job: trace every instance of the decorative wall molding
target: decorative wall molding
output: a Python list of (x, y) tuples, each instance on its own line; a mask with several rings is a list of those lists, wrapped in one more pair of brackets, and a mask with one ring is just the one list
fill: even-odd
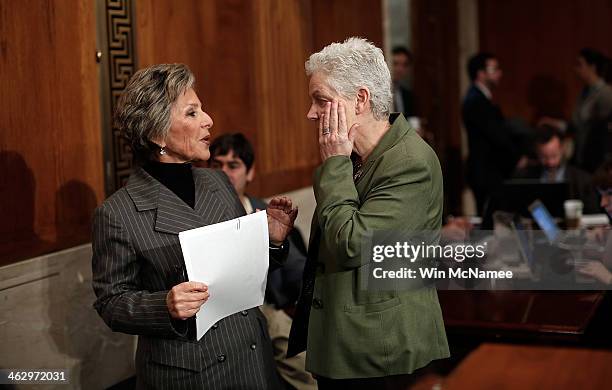
[(101, 78), (102, 86), (101, 90), (103, 106), (102, 115), (106, 179), (106, 191), (108, 196), (126, 184), (132, 168), (132, 155), (128, 144), (113, 125), (112, 117), (118, 98), (136, 69), (135, 33), (134, 5), (132, 0), (99, 0), (98, 9), (99, 39), (101, 43), (102, 61)]

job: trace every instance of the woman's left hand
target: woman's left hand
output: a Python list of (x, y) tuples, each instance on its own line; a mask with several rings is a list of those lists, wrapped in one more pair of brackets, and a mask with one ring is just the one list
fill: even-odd
[(293, 227), (294, 222), (297, 216), (298, 212), (297, 208), (294, 208), (290, 199), (286, 197), (276, 197), (271, 199), (266, 210), (268, 222), (269, 234), (270, 242), (274, 245), (280, 246), (283, 242)]
[(319, 143), (321, 158), (323, 162), (333, 156), (350, 156), (352, 152), (356, 134), (356, 129), (360, 126), (354, 123), (349, 129), (346, 117), (345, 105), (342, 101), (334, 100), (335, 101), (326, 103), (326, 110), (319, 122)]
[(589, 276), (605, 284), (612, 284), (612, 274), (601, 262), (597, 261), (590, 261), (583, 266), (578, 269), (581, 274)]

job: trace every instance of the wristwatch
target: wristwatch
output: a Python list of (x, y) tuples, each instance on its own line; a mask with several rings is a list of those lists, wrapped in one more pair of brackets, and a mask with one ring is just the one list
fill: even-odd
[(283, 241), (283, 243), (279, 246), (277, 246), (271, 243), (269, 243), (269, 249), (274, 250), (283, 250), (285, 247), (285, 241)]

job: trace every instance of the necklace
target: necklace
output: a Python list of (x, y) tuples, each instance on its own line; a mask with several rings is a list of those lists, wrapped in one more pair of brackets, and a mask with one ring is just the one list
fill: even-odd
[(363, 163), (359, 157), (359, 156), (354, 155), (353, 157), (352, 155), (353, 171), (353, 181), (356, 182), (360, 179), (363, 174)]

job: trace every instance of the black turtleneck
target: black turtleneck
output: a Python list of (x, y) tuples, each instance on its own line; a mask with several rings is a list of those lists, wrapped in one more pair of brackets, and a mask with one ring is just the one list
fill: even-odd
[(192, 171), (192, 167), (190, 163), (163, 163), (155, 161), (150, 161), (143, 168), (153, 177), (169, 189), (188, 205), (193, 209), (195, 204), (195, 186)]

